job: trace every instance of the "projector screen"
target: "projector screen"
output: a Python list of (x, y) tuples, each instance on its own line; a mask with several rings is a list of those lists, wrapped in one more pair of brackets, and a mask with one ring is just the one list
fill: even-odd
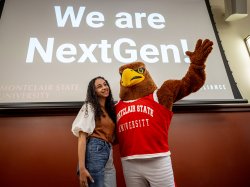
[(108, 80), (115, 100), (119, 100), (119, 83), (120, 77), (118, 69), (122, 65), (136, 61), (141, 61), (145, 63), (147, 68), (158, 87), (167, 79), (180, 79), (185, 75), (190, 63), (189, 58), (185, 55), (185, 51), (193, 51), (197, 40), (208, 38), (214, 42), (213, 50), (206, 63), (206, 70), (207, 78), (204, 86), (197, 92), (185, 98), (185, 100), (233, 100), (242, 98), (236, 98), (230, 83), (223, 58), (210, 17), (206, 1), (202, 0), (85, 0), (73, 1), (69, 0), (7, 0), (4, 5), (0, 22), (0, 103), (37, 102), (68, 102), (83, 101), (86, 95), (87, 83), (96, 76), (103, 76)]

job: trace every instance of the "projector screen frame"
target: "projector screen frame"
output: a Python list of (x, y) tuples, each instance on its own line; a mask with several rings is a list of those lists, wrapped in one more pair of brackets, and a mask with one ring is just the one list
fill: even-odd
[(205, 0), (207, 8), (212, 25), (219, 48), (223, 61), (228, 78), (232, 89), (233, 94), (236, 100), (237, 99), (242, 99), (242, 96), (237, 86), (237, 83), (235, 81), (227, 59), (224, 52), (223, 47), (220, 40), (217, 28), (215, 22), (212, 12), (211, 7), (209, 1), (210, 0)]
[[(237, 104), (248, 103), (248, 100), (242, 98), (242, 96), (240, 92), (234, 79), (227, 60), (221, 43), (213, 16), (209, 0), (204, 0), (206, 4), (207, 9), (210, 19), (219, 48), (221, 54), (228, 78), (230, 82), (233, 93), (235, 99), (215, 100), (182, 100), (174, 104), (174, 108), (189, 106), (201, 106), (219, 104)], [(63, 111), (74, 112), (80, 108), (84, 101), (75, 101), (73, 102), (28, 102), (4, 103), (0, 103), (0, 111), (3, 112), (2, 114), (6, 115), (13, 112), (21, 114), (26, 111), (33, 112), (31, 111), (38, 112), (42, 112), (47, 111), (46, 114), (48, 114), (52, 111), (56, 112)], [(0, 20), (1, 16), (4, 6), (5, 0), (0, 0)]]

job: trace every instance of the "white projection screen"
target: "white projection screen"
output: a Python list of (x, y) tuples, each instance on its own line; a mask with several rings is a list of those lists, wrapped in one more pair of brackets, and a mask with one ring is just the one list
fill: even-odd
[(227, 68), (227, 63), (221, 48), (211, 16), (211, 12), (208, 1), (202, 0), (82, 0), (5, 0), (0, 21), (0, 103), (67, 102), (79, 102), (85, 99), (88, 82), (96, 76), (103, 76), (109, 81), (115, 101), (119, 99), (119, 84), (120, 76), (118, 70), (121, 65), (136, 61), (143, 61), (158, 87), (167, 79), (182, 79), (189, 66), (189, 60), (185, 54), (186, 50), (193, 51), (197, 40), (208, 38), (214, 42), (214, 48), (207, 61), (206, 69), (207, 77), (205, 85), (197, 92), (184, 99), (193, 102), (205, 100), (214, 101), (233, 101), (242, 98)]

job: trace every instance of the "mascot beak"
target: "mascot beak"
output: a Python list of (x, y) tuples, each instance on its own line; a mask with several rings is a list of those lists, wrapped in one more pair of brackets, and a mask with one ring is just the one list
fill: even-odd
[(128, 68), (126, 69), (122, 72), (121, 83), (121, 85), (125, 87), (130, 87), (134, 85), (139, 83), (145, 79), (144, 75), (132, 69)]

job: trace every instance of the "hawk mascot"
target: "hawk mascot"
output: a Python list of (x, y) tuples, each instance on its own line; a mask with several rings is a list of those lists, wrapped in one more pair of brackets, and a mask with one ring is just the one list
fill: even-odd
[(173, 113), (172, 111), (173, 103), (183, 98), (191, 93), (198, 91), (203, 85), (205, 81), (205, 61), (212, 50), (213, 42), (207, 39), (203, 41), (199, 39), (196, 44), (194, 52), (187, 51), (185, 55), (189, 56), (191, 62), (188, 70), (185, 76), (180, 80), (166, 80), (158, 89), (144, 63), (140, 62), (136, 62), (124, 65), (119, 68), (119, 73), (121, 74), (120, 87), (120, 100), (116, 103), (117, 125), (117, 134), (124, 176), (127, 187), (171, 187), (175, 185), (168, 141), (168, 131)]

